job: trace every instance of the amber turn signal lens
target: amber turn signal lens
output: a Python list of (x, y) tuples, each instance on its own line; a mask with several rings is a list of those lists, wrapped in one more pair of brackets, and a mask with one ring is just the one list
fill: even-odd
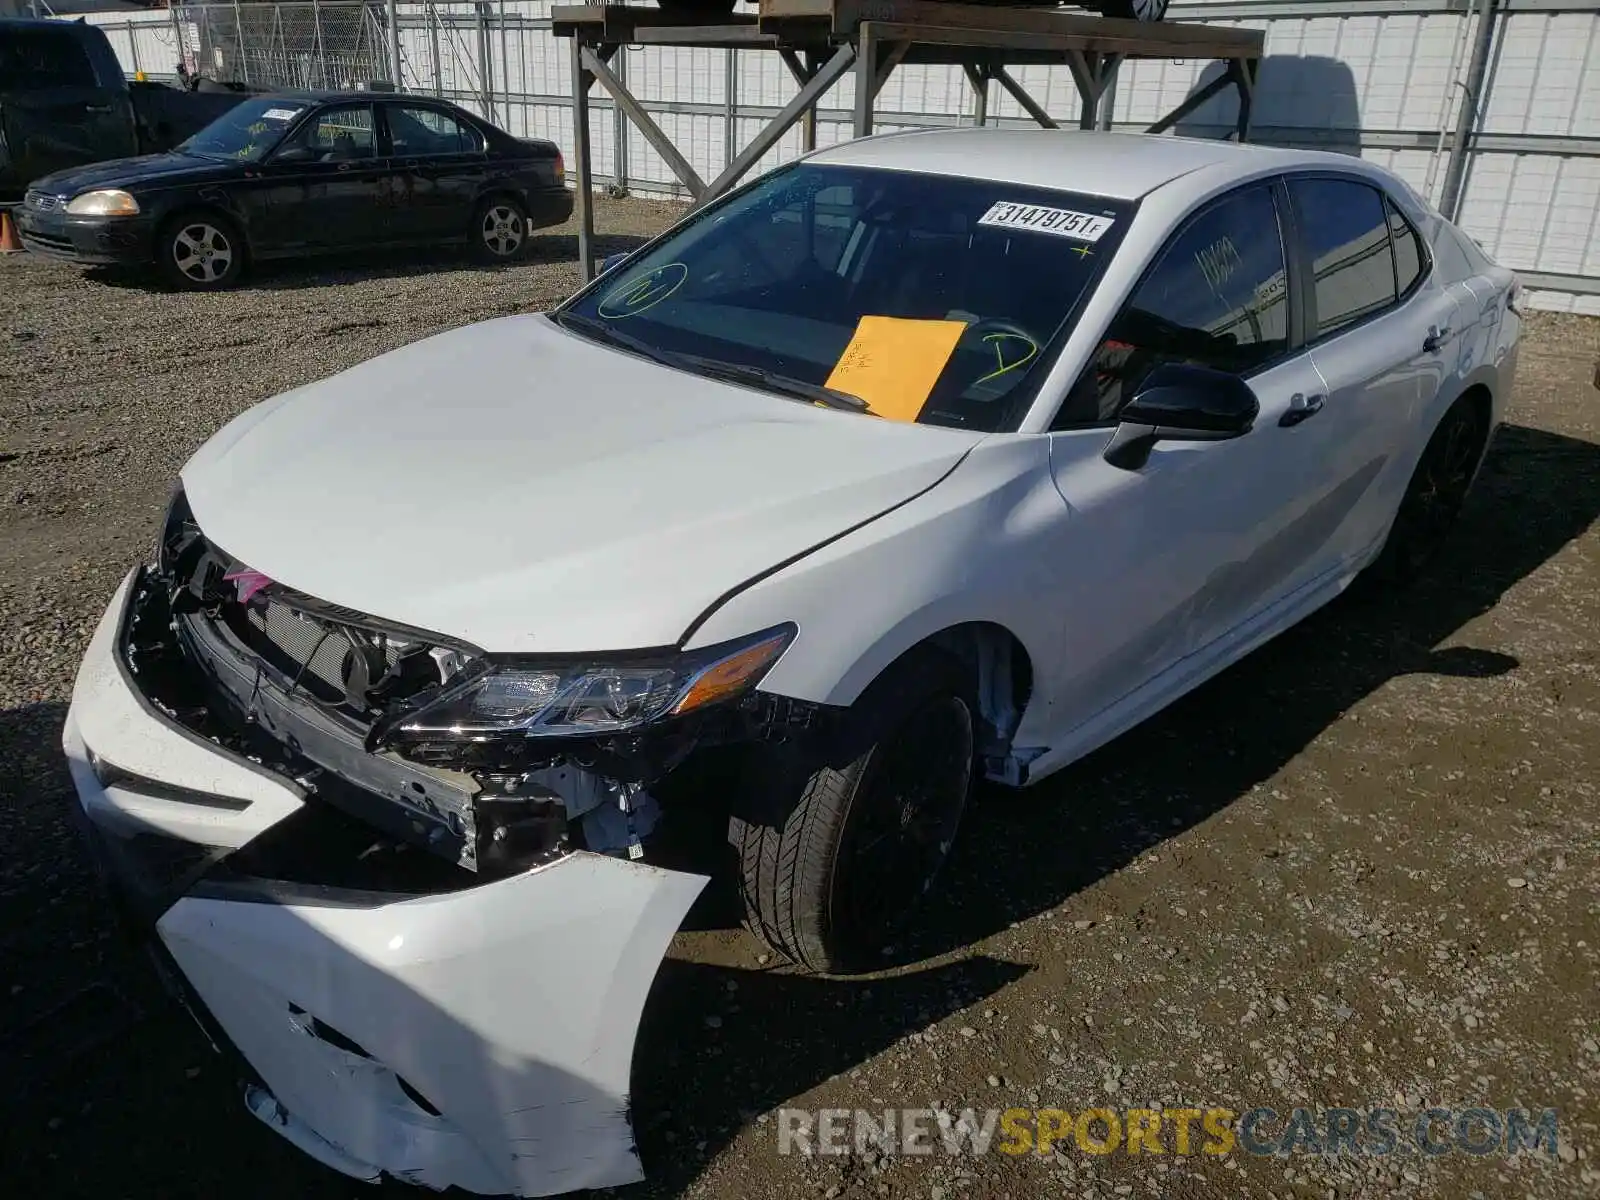
[(740, 651), (706, 668), (696, 677), (672, 711), (679, 715), (732, 696), (752, 685), (779, 656), (789, 641), (790, 634), (786, 631)]

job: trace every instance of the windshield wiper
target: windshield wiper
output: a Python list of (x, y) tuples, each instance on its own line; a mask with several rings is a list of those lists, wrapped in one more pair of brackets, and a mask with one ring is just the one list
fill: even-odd
[(702, 356), (660, 349), (610, 324), (579, 314), (565, 312), (554, 317), (561, 325), (581, 331), (599, 341), (629, 350), (660, 364), (687, 370), (706, 377), (749, 384), (786, 396), (857, 413), (869, 411), (867, 402), (855, 396), (823, 385), (813, 384), (752, 366), (728, 363)]
[(681, 368), (685, 365), (681, 356), (659, 349), (636, 337), (600, 320), (569, 312), (557, 314), (554, 318), (561, 326), (581, 331), (595, 340), (631, 351), (662, 365)]
[(753, 366), (728, 363), (695, 355), (679, 355), (682, 362), (698, 373), (727, 381), (748, 383), (776, 393), (846, 411), (861, 413), (868, 410), (868, 403), (857, 396), (819, 384), (814, 384)]

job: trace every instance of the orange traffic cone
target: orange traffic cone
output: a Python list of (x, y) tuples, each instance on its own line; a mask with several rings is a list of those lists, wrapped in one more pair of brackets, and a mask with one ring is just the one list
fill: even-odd
[(25, 249), (18, 237), (11, 213), (8, 209), (0, 209), (0, 254), (20, 253)]

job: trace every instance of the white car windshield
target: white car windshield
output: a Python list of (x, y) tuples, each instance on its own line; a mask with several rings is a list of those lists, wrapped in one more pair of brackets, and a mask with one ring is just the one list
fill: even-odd
[(1121, 240), (1132, 208), (1100, 197), (989, 181), (897, 171), (802, 163), (776, 173), (724, 200), (607, 273), (556, 312), (572, 331), (713, 375), (737, 370), (753, 382), (782, 382), (799, 398), (820, 384), (862, 399), (876, 415), (987, 432), (1016, 429), (1080, 305)]

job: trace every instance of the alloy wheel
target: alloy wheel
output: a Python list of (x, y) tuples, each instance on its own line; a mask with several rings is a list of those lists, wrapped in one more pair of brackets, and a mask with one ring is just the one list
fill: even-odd
[(180, 227), (172, 239), (171, 250), (174, 263), (179, 273), (197, 285), (206, 286), (214, 285), (228, 275), (235, 261), (236, 250), (225, 233), (214, 225), (202, 221)]
[(484, 244), (490, 253), (499, 258), (507, 258), (515, 255), (522, 245), (525, 235), (523, 218), (519, 212), (508, 205), (492, 205), (485, 211), (480, 233)]
[(864, 942), (880, 942), (900, 927), (928, 892), (947, 856), (958, 828), (970, 783), (973, 745), (972, 716), (963, 700), (945, 695), (924, 708), (911, 725), (879, 747), (862, 792), (842, 849), (835, 910)]

